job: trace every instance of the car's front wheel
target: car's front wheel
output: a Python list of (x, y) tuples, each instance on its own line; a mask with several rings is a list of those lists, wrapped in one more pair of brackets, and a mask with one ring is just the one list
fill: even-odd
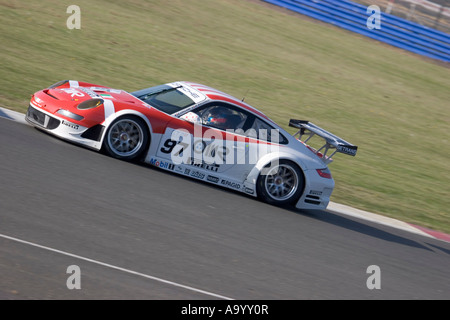
[(291, 161), (285, 160), (280, 160), (276, 165), (268, 165), (264, 168), (259, 177), (257, 183), (257, 192), (259, 197), (265, 202), (276, 205), (286, 205), (291, 204), (298, 200), (302, 193), (304, 188), (304, 177), (302, 172), (296, 164)]
[(106, 133), (103, 144), (106, 152), (111, 156), (118, 159), (130, 161), (139, 159), (143, 154), (147, 147), (149, 139), (149, 136), (145, 122), (141, 119), (135, 116), (124, 116), (115, 120), (109, 127)]

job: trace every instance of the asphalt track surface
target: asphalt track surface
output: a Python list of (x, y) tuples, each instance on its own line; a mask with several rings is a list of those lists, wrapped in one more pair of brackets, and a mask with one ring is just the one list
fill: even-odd
[[(119, 161), (93, 151), (59, 140), (29, 126), (0, 118), (0, 299), (137, 299), (194, 300), (227, 299), (248, 300), (358, 299), (450, 299), (450, 243), (382, 225), (324, 211), (301, 211), (267, 205), (245, 195), (179, 176), (156, 168)], [(81, 289), (68, 290), (66, 283), (68, 278), (67, 267), (77, 265), (81, 271)], [(379, 266), (381, 289), (368, 289), (367, 280), (372, 274), (366, 270), (371, 265)]]

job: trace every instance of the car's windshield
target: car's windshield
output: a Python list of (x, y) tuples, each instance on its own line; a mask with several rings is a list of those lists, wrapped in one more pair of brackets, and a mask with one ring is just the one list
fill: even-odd
[(176, 90), (182, 86), (172, 87), (168, 85), (160, 85), (158, 86), (149, 88), (137, 91), (132, 93), (136, 97), (154, 107), (168, 114), (172, 114), (181, 110), (194, 104), (194, 101), (189, 97), (179, 90)]

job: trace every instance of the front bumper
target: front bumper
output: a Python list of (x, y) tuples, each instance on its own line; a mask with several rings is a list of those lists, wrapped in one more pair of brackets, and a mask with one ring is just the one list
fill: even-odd
[(101, 150), (101, 136), (99, 136), (94, 139), (92, 137), (86, 138), (92, 130), (88, 128), (72, 122), (50, 113), (40, 108), (30, 104), (25, 118), (30, 124), (63, 139), (97, 150)]
[(31, 124), (39, 127), (44, 129), (51, 130), (57, 129), (60, 125), (61, 121), (56, 118), (45, 113), (35, 108), (30, 105), (27, 112), (26, 116), (26, 120)]

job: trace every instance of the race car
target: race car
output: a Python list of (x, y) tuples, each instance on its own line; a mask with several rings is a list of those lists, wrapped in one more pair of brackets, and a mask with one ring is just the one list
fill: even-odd
[[(274, 205), (292, 205), (300, 209), (326, 209), (335, 184), (328, 166), (336, 152), (356, 156), (356, 146), (308, 121), (291, 119), (288, 126), (296, 128), (296, 133), (291, 135), (264, 114), (245, 102), (212, 87), (188, 81), (179, 81), (158, 85), (132, 92), (74, 80), (63, 80), (33, 94), (25, 119), (32, 125), (55, 136), (126, 161), (141, 161), (159, 168), (248, 194)], [(308, 144), (313, 137), (319, 137), (322, 147), (314, 147)]]

